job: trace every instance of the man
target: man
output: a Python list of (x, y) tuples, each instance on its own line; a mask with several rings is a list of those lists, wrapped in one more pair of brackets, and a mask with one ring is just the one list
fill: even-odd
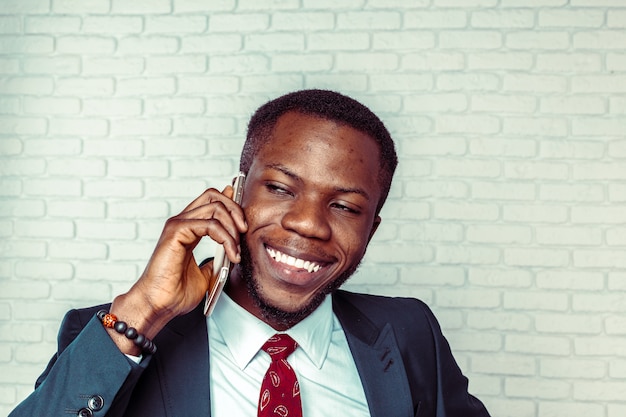
[[(288, 335), (299, 345), (282, 366), (295, 368), (293, 397), (298, 399), (298, 410), (276, 407), (277, 415), (330, 416), (489, 416), (482, 404), (467, 392), (467, 385), (430, 310), (418, 300), (371, 296), (337, 290), (357, 268), (380, 221), (379, 213), (389, 191), (397, 160), (392, 140), (382, 122), (366, 106), (338, 93), (321, 90), (304, 90), (283, 96), (260, 107), (249, 123), (247, 139), (242, 152), (240, 168), (247, 175), (241, 206), (231, 201), (232, 188), (207, 190), (176, 216), (168, 220), (144, 273), (127, 293), (117, 296), (111, 305), (69, 312), (60, 328), (58, 352), (37, 382), (35, 391), (10, 416), (68, 415), (93, 416), (253, 416), (265, 412), (265, 373), (273, 360), (260, 347), (275, 334)], [(225, 290), (208, 320), (202, 313), (203, 298), (213, 277), (212, 260), (198, 266), (191, 251), (205, 235), (224, 246), (226, 256), (235, 264)], [(277, 374), (269, 372), (271, 382), (278, 382)]]

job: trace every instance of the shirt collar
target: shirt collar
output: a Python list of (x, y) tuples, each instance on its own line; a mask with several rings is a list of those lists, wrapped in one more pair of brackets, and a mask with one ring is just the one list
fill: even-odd
[[(216, 304), (214, 311), (206, 320), (213, 320), (220, 332), (237, 366), (243, 370), (255, 356), (269, 337), (277, 333), (272, 327), (251, 314), (232, 300), (227, 294), (222, 293)], [(284, 332), (292, 337), (315, 366), (321, 368), (326, 358), (330, 344), (333, 327), (332, 297), (328, 295), (320, 306), (303, 320), (291, 328)]]

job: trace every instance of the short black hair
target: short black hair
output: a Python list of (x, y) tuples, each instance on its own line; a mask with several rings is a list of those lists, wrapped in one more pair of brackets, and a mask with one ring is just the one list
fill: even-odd
[(240, 165), (240, 170), (247, 174), (252, 164), (253, 160), (265, 143), (269, 141), (274, 128), (279, 118), (286, 113), (291, 111), (347, 125), (366, 134), (376, 142), (380, 153), (380, 167), (378, 178), (381, 194), (376, 213), (379, 213), (387, 197), (398, 161), (394, 143), (384, 123), (367, 107), (354, 99), (334, 91), (317, 89), (311, 89), (292, 92), (272, 100), (258, 108), (249, 121), (246, 140), (241, 154)]

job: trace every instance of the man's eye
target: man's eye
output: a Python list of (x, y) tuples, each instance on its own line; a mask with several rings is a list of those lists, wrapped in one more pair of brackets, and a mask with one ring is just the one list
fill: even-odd
[(282, 195), (290, 195), (291, 193), (284, 187), (272, 183), (268, 183), (267, 182), (266, 187), (271, 193)]
[(350, 214), (358, 214), (361, 213), (357, 210), (345, 205), (338, 203), (334, 203), (333, 202), (332, 207)]

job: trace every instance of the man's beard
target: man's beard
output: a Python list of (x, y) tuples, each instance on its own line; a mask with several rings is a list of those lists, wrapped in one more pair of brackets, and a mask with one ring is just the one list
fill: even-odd
[(346, 270), (320, 290), (314, 295), (310, 302), (298, 310), (294, 311), (286, 311), (269, 303), (267, 299), (261, 295), (258, 282), (254, 277), (254, 263), (244, 235), (242, 235), (241, 242), (241, 260), (240, 265), (241, 276), (246, 284), (249, 295), (255, 304), (259, 307), (264, 318), (285, 328), (290, 328), (311, 314), (324, 300), (326, 296), (337, 289), (358, 269), (361, 259)]

